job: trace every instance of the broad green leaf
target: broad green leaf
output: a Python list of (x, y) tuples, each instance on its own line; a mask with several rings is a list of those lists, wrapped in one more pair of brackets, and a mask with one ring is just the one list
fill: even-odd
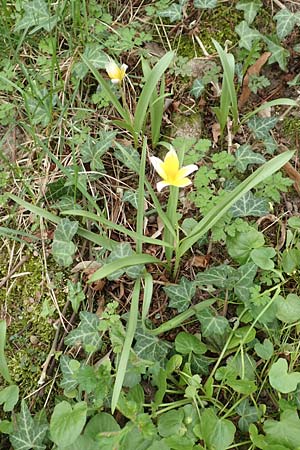
[(196, 79), (193, 83), (192, 87), (190, 91), (191, 95), (196, 99), (198, 99), (204, 91), (205, 90), (205, 86), (202, 80), (200, 79)]
[(253, 116), (247, 123), (248, 126), (251, 130), (256, 138), (262, 140), (269, 136), (269, 131), (274, 128), (279, 118), (275, 117), (263, 117)]
[(276, 254), (275, 248), (271, 247), (260, 247), (262, 248), (254, 249), (252, 250), (250, 255), (253, 262), (260, 268), (264, 270), (272, 270), (274, 267), (274, 263), (272, 259)]
[(192, 352), (196, 354), (203, 354), (206, 352), (207, 348), (201, 341), (198, 337), (189, 333), (185, 332), (181, 332), (176, 336), (175, 341), (175, 348), (177, 352), (183, 355), (188, 354)]
[(184, 415), (184, 411), (181, 407), (180, 409), (174, 410), (169, 411), (163, 414), (158, 417), (158, 430), (159, 434), (163, 437), (166, 437), (171, 435), (176, 434), (179, 432), (181, 427), (184, 427), (183, 423)]
[(236, 274), (237, 281), (234, 287), (234, 291), (236, 295), (241, 301), (246, 302), (249, 300), (250, 294), (250, 288), (253, 286), (255, 277), (257, 272), (257, 265), (251, 262), (245, 264), (241, 266), (237, 269)]
[(248, 259), (253, 248), (261, 248), (264, 244), (264, 237), (262, 233), (254, 229), (254, 228), (246, 232), (239, 233), (233, 237), (228, 237), (226, 242), (229, 255), (234, 259), (240, 263), (245, 263)]
[(225, 287), (229, 289), (233, 287), (236, 281), (236, 273), (235, 269), (228, 265), (224, 264), (219, 266), (210, 268), (203, 272), (199, 272), (196, 276), (196, 284), (201, 286), (202, 285), (213, 285), (220, 288), (224, 288)]
[(261, 164), (266, 162), (264, 156), (258, 153), (253, 152), (250, 145), (248, 144), (244, 144), (239, 147), (235, 153), (235, 167), (236, 167), (238, 171), (242, 172), (242, 173), (246, 171), (249, 165), (257, 164)]
[(84, 143), (81, 145), (80, 150), (82, 157), (82, 161), (85, 163), (90, 163), (90, 167), (92, 171), (103, 173), (104, 171), (104, 167), (101, 158), (108, 150), (114, 146), (114, 140), (116, 133), (112, 131), (102, 131), (96, 139), (94, 139), (89, 135)]
[(275, 19), (277, 23), (276, 26), (277, 36), (278, 36), (280, 40), (282, 40), (293, 31), (295, 24), (296, 26), (297, 20), (297, 16), (288, 9), (286, 8), (281, 8), (274, 17), (274, 21)]
[(202, 438), (209, 449), (220, 450), (226, 450), (233, 442), (236, 429), (234, 425), (230, 420), (224, 419), (219, 419), (215, 412), (212, 408), (207, 408), (201, 411), (200, 426)]
[(177, 309), (178, 312), (182, 312), (188, 308), (195, 293), (196, 288), (194, 282), (191, 281), (184, 277), (181, 277), (179, 285), (170, 285), (163, 288), (169, 299), (168, 306)]
[(255, 344), (254, 348), (256, 352), (259, 357), (265, 360), (269, 360), (273, 356), (274, 350), (274, 348), (272, 342), (268, 339), (264, 339), (264, 342), (262, 343), (259, 342)]
[[(297, 411), (288, 409), (281, 414), (280, 421), (270, 420), (266, 420), (263, 427), (264, 431), (267, 436), (267, 442), (271, 444), (267, 447), (263, 447), (264, 449), (271, 450), (283, 450), (290, 449), (295, 450), (299, 448), (300, 444), (300, 422)], [(277, 445), (284, 446), (278, 448)]]
[(54, 239), (52, 245), (52, 253), (57, 263), (63, 267), (67, 267), (72, 264), (74, 254), (77, 248), (71, 240), (77, 232), (78, 228), (78, 222), (71, 221), (67, 218), (61, 219), (58, 225), (54, 234)]
[(254, 328), (248, 325), (247, 326), (241, 327), (240, 327), (236, 330), (235, 331), (228, 344), (227, 348), (230, 349), (237, 347), (241, 345), (244, 345), (254, 340), (256, 335), (256, 332)]
[(62, 401), (56, 405), (52, 414), (50, 422), (50, 436), (52, 441), (57, 445), (63, 447), (70, 446), (78, 437), (83, 429), (86, 422), (87, 408), (86, 402), (78, 402), (73, 406), (66, 401)]
[(5, 349), (6, 337), (6, 328), (7, 328), (6, 324), (6, 320), (0, 320), (0, 373), (3, 378), (9, 383), (12, 383), (12, 381), (7, 364), (7, 363), (4, 350)]
[(89, 437), (95, 439), (99, 433), (103, 433), (116, 432), (120, 430), (120, 427), (112, 415), (104, 412), (100, 412), (91, 418), (86, 426), (84, 431), (84, 435)]
[(90, 353), (94, 352), (100, 348), (102, 342), (99, 330), (99, 325), (100, 319), (94, 314), (86, 311), (80, 312), (80, 325), (75, 329), (70, 332), (67, 336), (64, 341), (66, 345), (76, 346), (77, 345), (82, 345), (86, 351)]
[(23, 18), (19, 19), (15, 27), (14, 31), (17, 32), (21, 30), (27, 30), (28, 28), (35, 27), (31, 30), (30, 35), (41, 29), (43, 29), (48, 32), (52, 30), (57, 23), (58, 19), (58, 16), (51, 16), (48, 8), (48, 4), (43, 0), (35, 0), (24, 3), (23, 9), (24, 11)]
[(165, 358), (171, 347), (170, 343), (162, 339), (160, 339), (145, 332), (140, 327), (136, 331), (135, 336), (136, 342), (134, 348), (135, 352), (139, 358), (156, 362), (157, 361), (161, 361)]
[(85, 295), (82, 289), (81, 283), (80, 282), (74, 283), (70, 280), (67, 281), (68, 293), (68, 299), (71, 302), (73, 311), (77, 314), (80, 305), (83, 301), (85, 299)]
[[(97, 69), (104, 69), (106, 65), (109, 60), (108, 56), (102, 51), (102, 46), (97, 43), (88, 43), (83, 53), (83, 57)], [(73, 66), (72, 72), (77, 78), (82, 79), (87, 75), (89, 68), (84, 62), (80, 61)]]
[(283, 271), (288, 274), (291, 274), (299, 267), (300, 263), (300, 253), (299, 249), (293, 248), (286, 248), (281, 254), (281, 263)]
[[(96, 447), (97, 449), (97, 445), (95, 441), (89, 437), (84, 435), (80, 435), (70, 446), (60, 446), (56, 447), (56, 450), (95, 450)], [(104, 450), (106, 449), (101, 449)]]
[(182, 5), (177, 3), (174, 3), (170, 5), (168, 9), (161, 11), (157, 12), (160, 17), (165, 17), (167, 18), (172, 22), (180, 21), (182, 18), (182, 11), (183, 7)]
[(60, 386), (65, 390), (66, 394), (71, 393), (75, 390), (78, 384), (78, 382), (76, 378), (77, 373), (80, 367), (80, 363), (76, 360), (72, 359), (65, 355), (60, 356), (60, 369), (62, 373), (63, 377), (63, 378), (60, 383)]
[(254, 381), (256, 378), (255, 372), (256, 368), (256, 362), (247, 352), (242, 353), (244, 354), (238, 353), (233, 356), (228, 358), (227, 363), (229, 370), (234, 372), (241, 380), (245, 380)]
[(253, 46), (253, 41), (259, 40), (261, 38), (261, 34), (255, 29), (250, 28), (247, 22), (245, 21), (241, 21), (235, 28), (235, 32), (240, 36), (239, 45), (241, 47), (243, 47), (250, 51), (252, 51), (251, 50)]
[(231, 213), (234, 218), (239, 217), (246, 217), (248, 216), (261, 217), (265, 215), (269, 212), (269, 205), (266, 199), (262, 198), (258, 198), (253, 195), (251, 191), (249, 191), (236, 202), (231, 208)]
[(285, 71), (287, 70), (287, 61), (290, 55), (290, 52), (280, 45), (267, 38), (264, 36), (263, 38), (265, 42), (266, 42), (268, 46), (268, 50), (272, 53), (268, 61), (268, 64), (273, 64), (271, 63), (277, 62), (282, 70)]
[(257, 389), (255, 382), (247, 379), (233, 379), (229, 378), (227, 382), (228, 386), (230, 387), (235, 391), (240, 394), (248, 396), (254, 393)]
[(269, 379), (271, 386), (279, 392), (286, 394), (295, 391), (297, 387), (298, 383), (300, 383), (300, 373), (296, 372), (288, 373), (288, 364), (285, 358), (280, 358), (274, 363), (273, 363), (269, 372)]
[(276, 301), (277, 310), (276, 317), (281, 321), (285, 323), (292, 323), (297, 322), (300, 318), (300, 297), (295, 294), (288, 294), (286, 298), (285, 298), (280, 295), (276, 298), (275, 303)]
[(262, 4), (261, 0), (241, 0), (236, 4), (236, 9), (244, 11), (244, 17), (247, 23), (250, 25), (253, 21), (262, 5)]
[(240, 402), (240, 403), (236, 408), (236, 412), (240, 417), (239, 421), (238, 422), (239, 429), (243, 432), (248, 432), (250, 424), (255, 422), (258, 421), (261, 415), (261, 411), (256, 407), (254, 406), (250, 406), (250, 404), (249, 399), (245, 399)]
[(14, 426), (14, 431), (10, 435), (10, 441), (12, 445), (14, 450), (43, 450), (47, 447), (43, 444), (48, 428), (48, 424), (39, 423), (31, 417), (31, 415), (24, 399), (21, 404), (21, 409), (20, 413), (16, 417), (16, 423)]
[(217, 316), (213, 315), (209, 309), (207, 309), (195, 315), (201, 324), (201, 329), (203, 337), (205, 337), (212, 341), (217, 345), (225, 341), (229, 334), (231, 330), (228, 320), (225, 317), (218, 315)]
[(194, 5), (196, 8), (203, 9), (211, 9), (217, 6), (217, 0), (194, 0)]
[[(107, 259), (106, 258), (105, 264), (109, 264), (124, 258), (132, 256), (134, 259), (135, 253), (130, 244), (126, 242), (119, 244), (111, 253)], [(119, 269), (121, 270), (114, 272), (106, 277), (110, 280), (114, 280), (120, 278), (124, 272), (131, 278), (137, 278), (141, 273), (143, 269), (143, 265), (133, 265), (128, 268)]]
[(10, 385), (0, 391), (0, 405), (3, 405), (3, 411), (8, 412), (8, 411), (12, 411), (14, 407), (18, 401), (19, 397), (19, 389), (17, 385)]

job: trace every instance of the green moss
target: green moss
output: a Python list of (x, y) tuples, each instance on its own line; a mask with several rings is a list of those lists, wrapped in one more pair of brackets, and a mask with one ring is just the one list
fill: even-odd
[(284, 134), (290, 141), (291, 145), (296, 145), (299, 140), (300, 120), (299, 118), (286, 116), (284, 120), (282, 125), (282, 129)]
[[(19, 276), (10, 279), (8, 284), (9, 288), (1, 288), (0, 293), (0, 304), (6, 305), (8, 323), (6, 353), (8, 365), (13, 381), (19, 386), (21, 397), (35, 391), (38, 387), (38, 381), (41, 374), (42, 366), (50, 350), (55, 333), (54, 323), (57, 318), (56, 309), (52, 316), (45, 317), (41, 315), (44, 301), (48, 300), (49, 304), (52, 305), (45, 279), (43, 261), (30, 253), (30, 257), (18, 271)], [(55, 276), (54, 281), (57, 286), (56, 295), (61, 308), (66, 301), (59, 277)], [(2, 254), (0, 261), (0, 279), (7, 274), (7, 255)]]

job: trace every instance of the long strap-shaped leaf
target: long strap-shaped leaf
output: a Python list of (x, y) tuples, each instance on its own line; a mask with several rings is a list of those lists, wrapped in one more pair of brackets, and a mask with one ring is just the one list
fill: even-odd
[(170, 64), (174, 56), (174, 52), (167, 52), (163, 57), (155, 66), (152, 70), (144, 86), (138, 102), (136, 108), (134, 116), (134, 124), (133, 122), (134, 131), (138, 134), (141, 132), (145, 119), (147, 111), (153, 92), (156, 88), (158, 82)]
[(293, 155), (294, 151), (287, 151), (277, 156), (260, 167), (252, 174), (231, 192), (227, 194), (227, 196), (214, 207), (209, 212), (195, 227), (192, 235), (185, 238), (180, 243), (177, 257), (178, 259), (200, 239), (229, 209), (237, 200), (254, 187), (280, 169), (283, 165), (287, 163)]
[(6, 321), (4, 320), (0, 320), (0, 373), (5, 380), (9, 383), (12, 383), (12, 381), (7, 364), (4, 351), (5, 347), (6, 337)]

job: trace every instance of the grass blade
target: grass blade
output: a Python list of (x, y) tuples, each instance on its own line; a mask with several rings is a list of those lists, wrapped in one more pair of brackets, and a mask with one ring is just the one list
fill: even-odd
[(144, 328), (145, 326), (145, 321), (147, 318), (152, 299), (153, 289), (153, 279), (150, 273), (147, 272), (144, 276), (144, 292), (142, 308), (142, 324)]
[(6, 321), (4, 320), (0, 320), (0, 373), (5, 380), (9, 383), (12, 383), (12, 381), (7, 364), (5, 354), (4, 352), (6, 339)]

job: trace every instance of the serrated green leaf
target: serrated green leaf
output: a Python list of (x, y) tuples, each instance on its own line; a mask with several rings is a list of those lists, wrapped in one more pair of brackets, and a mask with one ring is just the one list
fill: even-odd
[(97, 350), (101, 347), (102, 340), (99, 331), (99, 325), (100, 319), (94, 314), (86, 311), (80, 312), (80, 325), (74, 330), (69, 333), (65, 339), (65, 344), (73, 346), (74, 345), (83, 345), (86, 351), (91, 353)]
[(196, 8), (203, 9), (211, 9), (217, 6), (217, 0), (194, 0), (194, 5)]
[(19, 389), (17, 385), (10, 385), (0, 391), (0, 405), (3, 405), (3, 411), (8, 412), (8, 411), (12, 411), (14, 407), (18, 401), (19, 397)]
[(264, 117), (253, 116), (247, 123), (248, 126), (253, 133), (256, 138), (262, 140), (266, 139), (269, 135), (269, 131), (274, 128), (278, 120), (276, 117), (268, 117), (264, 118)]
[(17, 23), (15, 27), (15, 31), (25, 30), (34, 27), (29, 34), (32, 34), (41, 29), (48, 31), (48, 32), (52, 30), (57, 23), (59, 17), (55, 16), (51, 16), (48, 7), (47, 3), (43, 0), (35, 0), (24, 3), (23, 7), (24, 11), (24, 15)]
[(235, 28), (235, 32), (240, 36), (239, 45), (241, 48), (245, 48), (250, 51), (251, 51), (253, 45), (253, 41), (259, 40), (261, 38), (261, 34), (255, 29), (253, 29), (249, 27), (247, 22), (245, 21), (241, 21)]
[(288, 373), (288, 364), (285, 358), (280, 358), (274, 363), (273, 363), (269, 372), (269, 379), (271, 386), (279, 392), (286, 394), (294, 391), (297, 387), (298, 383), (300, 383), (300, 373), (296, 372)]
[(32, 418), (28, 408), (24, 399), (21, 404), (21, 410), (19, 414), (17, 414), (16, 423), (14, 427), (14, 431), (10, 435), (10, 441), (14, 449), (15, 450), (43, 450), (47, 447), (43, 443), (48, 428), (47, 424), (38, 423)]
[(240, 266), (236, 273), (237, 281), (234, 287), (234, 291), (238, 298), (243, 302), (247, 302), (250, 296), (250, 288), (253, 286), (255, 277), (257, 272), (257, 266), (251, 262)]
[(267, 162), (266, 161), (263, 155), (253, 152), (250, 145), (246, 144), (244, 144), (239, 147), (235, 153), (235, 166), (239, 172), (245, 172), (247, 169), (249, 165), (257, 164), (261, 164), (265, 162)]
[(169, 299), (168, 306), (177, 309), (178, 312), (182, 312), (188, 308), (195, 293), (195, 284), (191, 281), (184, 277), (182, 277), (178, 285), (170, 285), (163, 288)]
[(236, 4), (236, 9), (244, 11), (244, 17), (247, 23), (250, 25), (253, 21), (262, 5), (262, 4), (261, 0), (241, 0)]
[(56, 405), (52, 414), (50, 424), (50, 433), (51, 439), (57, 446), (66, 447), (74, 443), (82, 431), (86, 421), (87, 410), (87, 406), (86, 402), (78, 402), (73, 406), (66, 401), (62, 401)]
[(280, 40), (282, 40), (293, 31), (295, 24), (296, 26), (297, 20), (297, 16), (287, 8), (281, 8), (274, 17), (274, 20), (277, 22), (276, 27), (277, 36), (278, 36)]
[(273, 355), (274, 351), (274, 348), (272, 342), (268, 339), (264, 339), (263, 343), (258, 342), (258, 343), (255, 344), (254, 348), (256, 352), (259, 357), (265, 360), (269, 360)]
[(200, 272), (196, 275), (196, 279), (197, 285), (209, 285), (211, 284), (217, 287), (223, 288), (225, 287), (229, 289), (233, 287), (236, 281), (236, 274), (235, 269), (228, 265), (223, 264), (219, 266), (208, 269), (204, 272)]
[(158, 338), (145, 332), (141, 328), (137, 328), (135, 335), (136, 343), (134, 347), (134, 350), (139, 358), (156, 362), (159, 361), (159, 362), (165, 358), (171, 347), (171, 344), (168, 342)]
[(283, 47), (281, 45), (277, 44), (264, 36), (263, 38), (265, 42), (266, 42), (268, 46), (268, 50), (272, 53), (268, 61), (268, 64), (273, 64), (271, 63), (277, 62), (282, 70), (285, 71), (287, 70), (287, 61), (290, 55), (290, 52)]
[(196, 99), (198, 99), (204, 91), (205, 90), (205, 86), (202, 80), (200, 79), (196, 79), (193, 83), (192, 87), (190, 91), (191, 95)]
[[(109, 60), (108, 56), (103, 52), (102, 48), (103, 47), (96, 43), (88, 43), (84, 51), (83, 55), (86, 60), (90, 63), (97, 69), (104, 69), (106, 65)], [(89, 70), (88, 66), (82, 61), (78, 61), (73, 67), (72, 73), (79, 79), (83, 79), (87, 74)]]
[(295, 294), (288, 294), (286, 298), (285, 298), (280, 295), (276, 298), (275, 303), (276, 301), (277, 310), (276, 317), (281, 321), (285, 323), (292, 323), (297, 322), (300, 318), (300, 297)]
[(231, 213), (234, 218), (239, 217), (246, 217), (248, 216), (261, 217), (265, 215), (269, 212), (269, 205), (266, 199), (262, 198), (257, 198), (249, 191), (234, 204), (231, 208)]
[(181, 4), (175, 3), (172, 4), (168, 7), (170, 8), (157, 12), (158, 16), (167, 18), (172, 22), (180, 21), (182, 18), (182, 12), (183, 8)]
[(60, 358), (60, 369), (63, 375), (63, 379), (61, 380), (60, 385), (65, 391), (67, 393), (69, 393), (75, 390), (78, 384), (78, 381), (76, 380), (76, 376), (78, 369), (79, 371), (80, 364), (79, 362), (64, 355), (63, 354)]

